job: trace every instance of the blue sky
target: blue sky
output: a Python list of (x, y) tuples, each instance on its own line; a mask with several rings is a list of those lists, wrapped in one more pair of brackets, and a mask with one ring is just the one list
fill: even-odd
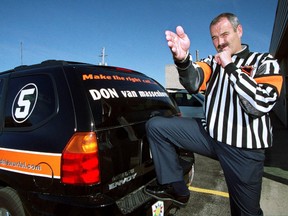
[(49, 59), (56, 59), (78, 61), (97, 64), (102, 60), (99, 56), (104, 46), (107, 55), (106, 60), (108, 65), (124, 67), (145, 73), (165, 85), (165, 65), (173, 63), (164, 35), (165, 30), (175, 30), (177, 25), (182, 25), (189, 36), (191, 41), (191, 53), (195, 59), (195, 51), (199, 49), (200, 59), (215, 53), (209, 33), (209, 25), (211, 20), (221, 12), (233, 12), (239, 17), (244, 29), (243, 43), (249, 44), (251, 50), (263, 52), (268, 52), (273, 28), (278, 0), (203, 0), (199, 1), (185, 0), (81, 0), (46, 0), (1, 0), (0, 13), (0, 72), (21, 65), (21, 42), (22, 44), (22, 62), (27, 65), (34, 64)]

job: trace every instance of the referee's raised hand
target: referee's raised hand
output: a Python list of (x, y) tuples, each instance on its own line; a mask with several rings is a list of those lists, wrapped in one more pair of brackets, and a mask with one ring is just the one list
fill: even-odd
[(165, 30), (166, 39), (168, 43), (168, 47), (169, 47), (172, 53), (173, 57), (176, 61), (182, 61), (186, 58), (189, 53), (190, 44), (190, 40), (187, 35), (187, 33), (186, 35), (182, 26), (177, 26), (176, 31), (176, 33), (173, 32), (168, 30), (166, 32)]

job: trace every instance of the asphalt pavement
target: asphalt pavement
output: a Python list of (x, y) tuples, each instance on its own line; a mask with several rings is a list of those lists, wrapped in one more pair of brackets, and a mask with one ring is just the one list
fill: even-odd
[[(184, 208), (179, 209), (176, 215), (181, 216), (229, 216), (230, 212), (228, 192), (222, 169), (221, 168), (218, 161), (202, 156), (195, 154), (195, 170), (193, 182), (189, 189), (191, 194), (188, 205)], [(271, 117), (274, 130), (274, 144), (272, 148), (266, 151), (266, 157), (264, 171), (263, 181), (262, 185), (261, 206), (265, 216), (288, 216), (288, 137), (288, 130), (279, 120), (274, 113), (271, 113)]]

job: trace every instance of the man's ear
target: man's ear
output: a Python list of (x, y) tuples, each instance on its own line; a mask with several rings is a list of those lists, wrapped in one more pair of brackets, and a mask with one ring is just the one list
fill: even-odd
[(241, 38), (243, 34), (243, 30), (242, 25), (239, 24), (237, 27), (237, 33), (239, 36)]

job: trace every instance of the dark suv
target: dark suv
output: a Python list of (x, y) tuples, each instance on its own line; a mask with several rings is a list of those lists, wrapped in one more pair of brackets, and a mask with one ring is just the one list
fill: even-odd
[[(174, 206), (171, 202), (159, 202), (143, 193), (144, 186), (155, 181), (155, 172), (145, 133), (145, 124), (148, 119), (156, 115), (169, 116), (178, 115), (179, 110), (173, 101), (169, 97), (165, 89), (154, 80), (141, 73), (126, 69), (114, 67), (92, 65), (83, 63), (49, 60), (36, 65), (18, 67), (14, 69), (0, 73), (0, 205), (0, 215), (24, 216), (28, 215), (152, 215), (152, 212), (164, 212), (166, 216)], [(185, 171), (185, 178), (188, 183), (194, 161), (193, 154), (180, 151), (179, 156)]]

